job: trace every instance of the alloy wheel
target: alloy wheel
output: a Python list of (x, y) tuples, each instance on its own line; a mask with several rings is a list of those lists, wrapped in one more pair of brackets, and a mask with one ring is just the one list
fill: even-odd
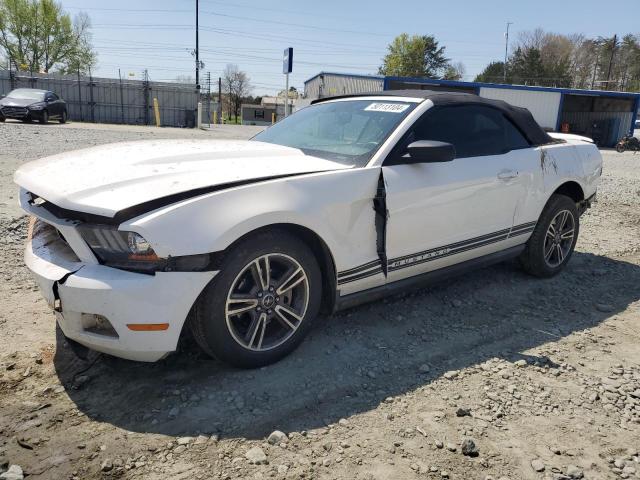
[(235, 278), (230, 287), (225, 304), (225, 315), (227, 327), (235, 341), (248, 350), (257, 351), (267, 351), (282, 345), (296, 332), (304, 320), (309, 301), (309, 281), (306, 273), (298, 261), (287, 255), (279, 253), (272, 253), (258, 257), (246, 265)]
[(545, 263), (550, 267), (555, 268), (563, 263), (570, 253), (573, 245), (575, 233), (575, 219), (572, 213), (568, 210), (563, 210), (558, 212), (551, 222), (546, 232), (543, 249)]

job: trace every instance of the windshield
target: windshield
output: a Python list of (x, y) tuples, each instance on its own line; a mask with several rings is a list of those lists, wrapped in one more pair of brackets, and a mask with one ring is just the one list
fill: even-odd
[(328, 159), (355, 166), (364, 166), (384, 141), (417, 104), (405, 101), (371, 100), (349, 100), (323, 103), (307, 107), (284, 119), (257, 135), (252, 140), (282, 145), (300, 149), (306, 154)]
[(44, 101), (45, 92), (37, 90), (25, 89), (16, 89), (12, 91), (6, 96), (9, 98), (20, 99), (24, 99), (38, 101)]

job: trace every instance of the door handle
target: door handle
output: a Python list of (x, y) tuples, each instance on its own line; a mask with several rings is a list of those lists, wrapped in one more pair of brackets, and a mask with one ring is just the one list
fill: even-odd
[(518, 176), (518, 171), (508, 170), (507, 171), (503, 171), (499, 173), (498, 172), (497, 178), (503, 180), (507, 180), (515, 178)]

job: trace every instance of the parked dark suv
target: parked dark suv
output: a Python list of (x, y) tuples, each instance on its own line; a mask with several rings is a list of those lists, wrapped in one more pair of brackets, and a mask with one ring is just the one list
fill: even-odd
[(33, 120), (37, 120), (41, 123), (46, 123), (51, 119), (57, 119), (61, 123), (65, 123), (67, 119), (67, 109), (66, 102), (53, 92), (39, 89), (20, 88), (11, 91), (4, 98), (0, 99), (0, 123), (9, 118), (16, 119), (28, 122)]

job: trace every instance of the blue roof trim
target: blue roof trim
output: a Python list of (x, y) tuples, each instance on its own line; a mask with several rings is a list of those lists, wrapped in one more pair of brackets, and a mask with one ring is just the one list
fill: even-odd
[(322, 75), (328, 75), (344, 77), (361, 78), (385, 81), (385, 76), (376, 75), (356, 74), (343, 73), (329, 72), (322, 71), (303, 82), (305, 84), (318, 77)]
[(490, 88), (533, 91), (554, 92), (564, 94), (617, 97), (630, 98), (640, 98), (640, 93), (577, 89), (520, 85), (473, 82), (469, 82), (410, 77), (400, 77), (391, 76), (384, 77), (386, 90), (388, 87), (388, 82), (393, 81), (403, 81), (428, 85), (437, 85), (453, 87), (480, 88)]

